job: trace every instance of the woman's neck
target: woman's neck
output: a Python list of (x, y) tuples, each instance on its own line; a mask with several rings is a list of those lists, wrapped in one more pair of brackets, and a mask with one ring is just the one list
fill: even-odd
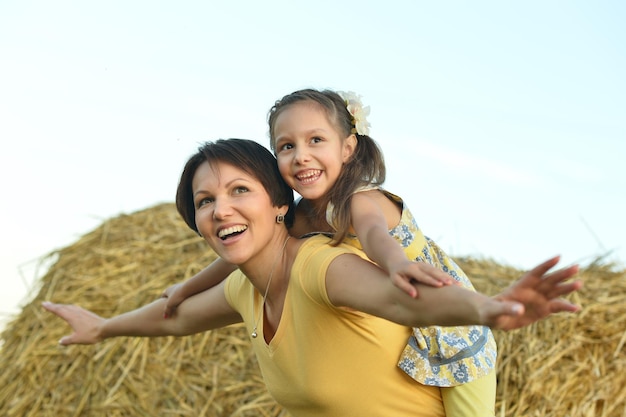
[(290, 267), (293, 262), (293, 258), (289, 256), (287, 248), (290, 238), (286, 230), (273, 238), (270, 243), (260, 252), (255, 257), (244, 264), (238, 266), (239, 268), (256, 288), (261, 295), (268, 293), (268, 300), (276, 288), (280, 288), (286, 279), (286, 272)]
[(327, 223), (325, 214), (326, 210), (326, 203), (320, 200), (311, 200), (301, 199), (298, 204), (296, 211), (295, 221), (299, 231), (303, 234), (315, 232), (331, 232), (333, 231), (329, 224)]
[(324, 199), (323, 198), (313, 199), (304, 199), (304, 198), (300, 201), (304, 203), (312, 209), (318, 212), (323, 211), (325, 211), (328, 202)]

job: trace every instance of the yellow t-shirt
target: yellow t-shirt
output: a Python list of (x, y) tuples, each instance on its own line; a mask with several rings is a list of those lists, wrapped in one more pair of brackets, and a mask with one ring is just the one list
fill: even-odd
[[(489, 328), (482, 326), (457, 326), (451, 327), (430, 326), (419, 328), (414, 328), (413, 333), (404, 349), (397, 365), (415, 380), (423, 384), (441, 387), (462, 387), (467, 390), (475, 390), (475, 394), (486, 400), (484, 404), (490, 404), (489, 398), (494, 398), (491, 403), (495, 405), (495, 369), (497, 357), (497, 348), (494, 336)], [(401, 208), (401, 220), (388, 232), (402, 248), (408, 259), (429, 264), (445, 272), (464, 288), (475, 291), (474, 286), (462, 270), (434, 241), (423, 234), (412, 214), (401, 198), (377, 186), (370, 185), (358, 189), (355, 193), (373, 190), (380, 191)], [(343, 242), (362, 250), (362, 246), (357, 236), (350, 234), (344, 238)], [(494, 383), (484, 389), (484, 381), (469, 388), (467, 384), (485, 377), (494, 378)], [(333, 206), (329, 203), (326, 213), (327, 222), (333, 226)], [(482, 410), (476, 411), (475, 415), (485, 416)]]
[[(331, 261), (341, 254), (351, 253), (363, 257), (363, 253), (345, 244), (335, 247), (328, 245), (329, 239), (323, 236), (314, 236), (303, 243), (293, 265), (280, 323), (272, 340), (268, 346), (263, 337), (262, 319), (259, 325), (259, 337), (251, 339), (266, 386), (273, 397), (295, 417), (412, 416), (445, 416), (440, 388), (418, 384), (395, 365), (413, 329), (367, 314), (333, 306), (327, 296), (325, 282), (326, 271)], [(229, 304), (241, 314), (250, 334), (260, 311), (262, 298), (243, 274), (237, 270), (227, 280), (225, 292)]]

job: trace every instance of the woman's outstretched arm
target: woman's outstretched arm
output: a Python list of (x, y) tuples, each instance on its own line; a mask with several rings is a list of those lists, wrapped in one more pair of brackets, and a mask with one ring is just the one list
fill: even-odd
[(58, 342), (62, 345), (79, 344), (94, 344), (108, 338), (123, 336), (141, 336), (146, 337), (169, 336), (184, 336), (241, 322), (241, 317), (227, 302), (224, 293), (224, 282), (210, 289), (189, 298), (177, 308), (176, 313), (170, 318), (165, 319), (162, 314), (167, 300), (162, 298), (135, 310), (106, 319), (75, 305), (58, 304), (50, 302), (41, 303), (45, 309), (65, 320), (73, 330), (72, 334), (64, 337)]
[[(375, 265), (353, 254), (343, 254), (334, 259), (330, 264), (326, 276), (326, 286), (329, 298), (334, 305), (352, 308), (412, 327), (421, 327), (433, 325), (451, 326), (464, 325), (485, 325), (495, 329), (510, 330), (525, 326), (558, 312), (576, 312), (579, 308), (561, 297), (582, 288), (581, 281), (567, 281), (578, 272), (578, 266), (572, 266), (552, 273), (548, 273), (559, 261), (558, 256), (539, 265), (525, 274), (517, 281), (495, 296), (491, 297), (456, 286), (448, 286), (437, 288), (422, 285), (419, 287), (420, 297), (415, 300), (393, 285), (382, 270)], [(430, 265), (422, 264), (425, 273), (435, 274), (437, 270)]]

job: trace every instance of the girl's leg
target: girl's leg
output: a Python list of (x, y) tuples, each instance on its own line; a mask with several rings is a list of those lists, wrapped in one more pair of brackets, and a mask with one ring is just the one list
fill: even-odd
[(468, 383), (452, 387), (442, 387), (441, 390), (446, 417), (495, 417), (496, 374), (495, 370), (485, 376)]

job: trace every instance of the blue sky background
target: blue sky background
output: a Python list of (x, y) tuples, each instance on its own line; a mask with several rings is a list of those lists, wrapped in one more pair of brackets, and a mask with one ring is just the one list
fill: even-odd
[(387, 188), (405, 198), (423, 230), (451, 254), (484, 257), (525, 269), (555, 254), (563, 255), (563, 263), (588, 262), (602, 255), (623, 265), (626, 260), (624, 239), (626, 204), (626, 28), (626, 3), (619, 1), (354, 1), (197, 1), (175, 2), (143, 1), (75, 2), (0, 1), (0, 183), (2, 191), (0, 321), (17, 312), (42, 271), (36, 260), (51, 251), (71, 244), (108, 218), (173, 200), (181, 167), (202, 141), (228, 137), (251, 138), (268, 145), (266, 114), (275, 100), (297, 89), (308, 87), (356, 91), (371, 108), (372, 134), (384, 151), (388, 167)]

